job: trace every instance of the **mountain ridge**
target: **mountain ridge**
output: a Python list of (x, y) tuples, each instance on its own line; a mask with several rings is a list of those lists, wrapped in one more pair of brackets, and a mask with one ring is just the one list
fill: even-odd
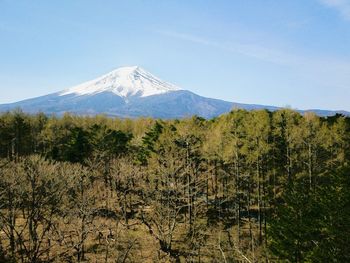
[[(61, 115), (67, 112), (80, 115), (91, 115), (104, 114), (117, 117), (125, 118), (148, 117), (171, 119), (172, 118), (181, 118), (196, 115), (206, 118), (211, 118), (230, 111), (235, 108), (250, 110), (265, 109), (272, 111), (280, 109), (280, 107), (255, 104), (245, 104), (204, 97), (187, 90), (182, 89), (170, 83), (163, 81), (145, 70), (137, 66), (119, 68), (92, 80), (83, 83), (61, 91), (46, 95), (9, 104), (0, 104), (0, 112), (9, 111), (15, 108), (20, 108), (25, 112), (32, 113), (43, 112), (47, 114), (52, 114)], [(337, 114), (350, 115), (348, 111), (314, 110), (297, 110), (302, 113), (311, 111), (321, 116), (331, 116)]]

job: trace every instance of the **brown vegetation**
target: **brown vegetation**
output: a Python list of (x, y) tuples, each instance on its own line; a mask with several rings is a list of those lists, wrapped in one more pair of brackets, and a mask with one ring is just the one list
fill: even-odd
[(10, 262), (271, 262), (278, 260), (290, 262), (316, 262), (327, 261), (344, 262), (349, 259), (348, 240), (349, 232), (344, 227), (349, 221), (349, 181), (348, 170), (350, 142), (349, 119), (342, 116), (323, 118), (310, 114), (303, 116), (287, 109), (275, 112), (237, 110), (210, 121), (196, 117), (182, 120), (157, 121), (149, 119), (129, 120), (116, 120), (103, 117), (77, 117), (66, 115), (62, 118), (48, 117), (42, 114), (30, 116), (19, 111), (0, 115), (0, 260)]

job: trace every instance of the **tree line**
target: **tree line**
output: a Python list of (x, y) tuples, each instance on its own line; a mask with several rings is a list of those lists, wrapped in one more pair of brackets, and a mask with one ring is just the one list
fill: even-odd
[(133, 120), (108, 118), (104, 116), (82, 117), (65, 114), (62, 118), (43, 114), (29, 115), (18, 110), (0, 115), (0, 261), (9, 262), (345, 262), (350, 261), (350, 175), (349, 171), (350, 149), (350, 118), (340, 115), (329, 117), (319, 117), (311, 113), (301, 114), (288, 109), (273, 112), (236, 110), (213, 119), (207, 120), (196, 116), (179, 120), (158, 120), (143, 118)]

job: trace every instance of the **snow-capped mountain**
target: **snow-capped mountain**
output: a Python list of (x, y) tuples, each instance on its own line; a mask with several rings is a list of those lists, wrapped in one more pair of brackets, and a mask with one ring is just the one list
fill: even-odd
[[(242, 104), (215, 99), (206, 98), (163, 81), (153, 75), (140, 67), (135, 66), (133, 67), (122, 67), (98, 78), (59, 92), (14, 103), (0, 105), (0, 112), (11, 110), (17, 108), (21, 108), (24, 112), (33, 113), (42, 112), (49, 114), (61, 115), (67, 112), (80, 115), (86, 115), (105, 114), (109, 116), (125, 117), (129, 117), (133, 118), (142, 116), (160, 118), (180, 118), (195, 115), (207, 118), (211, 118), (230, 111), (233, 108), (240, 108), (249, 110), (256, 109), (261, 109), (276, 110), (278, 107), (248, 104)], [(334, 115), (335, 113), (350, 114), (347, 112), (342, 112), (315, 110), (311, 110), (320, 115)]]
[(126, 98), (135, 96), (138, 97), (144, 97), (161, 94), (182, 89), (163, 81), (148, 72), (137, 66), (125, 67), (119, 68), (109, 73), (98, 78), (68, 89), (60, 93), (61, 96), (72, 94), (79, 95), (92, 95), (104, 92), (111, 92), (121, 97)]

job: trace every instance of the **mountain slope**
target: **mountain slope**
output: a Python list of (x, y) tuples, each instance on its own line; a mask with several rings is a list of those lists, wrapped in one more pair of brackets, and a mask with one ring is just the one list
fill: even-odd
[[(240, 108), (249, 110), (260, 109), (277, 110), (279, 107), (260, 105), (235, 103), (216, 99), (206, 98), (163, 81), (139, 67), (122, 67), (98, 78), (60, 92), (47, 95), (14, 103), (0, 105), (0, 111), (4, 112), (16, 108), (21, 108), (24, 112), (32, 113), (43, 112), (49, 114), (61, 115), (66, 112), (82, 115), (86, 115), (105, 114), (110, 116), (125, 117), (135, 117), (146, 116), (158, 118), (180, 118), (195, 115), (207, 118), (214, 117), (227, 112), (234, 108)], [(333, 111), (311, 110), (319, 115), (324, 116), (333, 115), (337, 113), (350, 115), (347, 111)]]
[(0, 111), (7, 111), (16, 108), (21, 108), (24, 112), (32, 113), (43, 112), (49, 114), (61, 115), (66, 112), (82, 115), (93, 115), (102, 113), (110, 116), (127, 117), (132, 117), (148, 116), (158, 118), (179, 118), (196, 115), (208, 118), (220, 115), (231, 110), (234, 104), (229, 102), (201, 97), (191, 92), (179, 90), (168, 93), (143, 97), (134, 98), (127, 102), (121, 97), (116, 95), (112, 92), (103, 92), (92, 95), (84, 95), (78, 96), (70, 94), (63, 96), (57, 93), (15, 103), (0, 105)]

